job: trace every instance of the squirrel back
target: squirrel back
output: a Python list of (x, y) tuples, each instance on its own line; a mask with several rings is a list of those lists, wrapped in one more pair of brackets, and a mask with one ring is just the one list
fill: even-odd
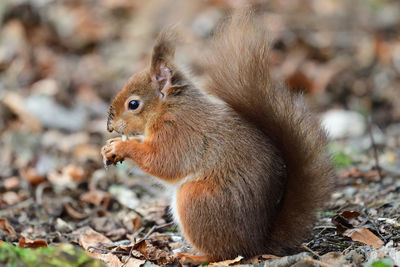
[(286, 87), (272, 84), (269, 76), (268, 55), (268, 36), (266, 30), (255, 26), (251, 18), (252, 13), (240, 13), (233, 17), (231, 21), (222, 28), (213, 43), (212, 54), (208, 58), (208, 72), (210, 79), (207, 88), (210, 93), (223, 100), (246, 120), (262, 131), (274, 144), (278, 149), (286, 167), (287, 174), (286, 187), (280, 209), (272, 225), (269, 244), (271, 253), (280, 254), (286, 253), (301, 243), (310, 231), (316, 216), (316, 212), (329, 199), (334, 175), (330, 159), (326, 151), (327, 147), (327, 137), (319, 122), (307, 107), (302, 96), (289, 91)]

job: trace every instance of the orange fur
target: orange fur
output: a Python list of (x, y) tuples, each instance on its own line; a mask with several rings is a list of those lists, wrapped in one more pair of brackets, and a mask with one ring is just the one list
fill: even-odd
[(180, 258), (180, 262), (186, 264), (191, 264), (198, 265), (200, 264), (213, 262), (215, 261), (213, 257), (209, 255), (193, 255), (182, 253), (176, 253), (176, 256)]
[[(326, 135), (299, 95), (293, 94), (284, 87), (271, 84), (268, 76), (266, 32), (252, 24), (249, 14), (242, 14), (233, 19), (216, 37), (208, 63), (209, 83), (205, 91), (196, 86), (174, 64), (174, 35), (167, 32), (161, 33), (154, 47), (152, 60), (149, 69), (134, 75), (111, 104), (107, 130), (132, 135), (145, 135), (144, 142), (115, 140), (106, 144), (101, 152), (109, 164), (129, 158), (145, 171), (173, 185), (172, 209), (185, 236), (205, 257), (184, 256), (188, 261), (205, 259), (222, 260), (241, 255), (247, 257), (265, 253), (284, 254), (293, 251), (307, 235), (315, 218), (315, 212), (329, 196), (333, 173), (326, 150)], [(141, 106), (136, 110), (129, 110), (127, 103), (131, 99), (139, 100)]]

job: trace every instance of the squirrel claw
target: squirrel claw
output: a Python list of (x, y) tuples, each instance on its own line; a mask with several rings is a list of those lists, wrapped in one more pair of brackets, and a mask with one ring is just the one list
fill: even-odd
[(124, 158), (117, 154), (116, 151), (116, 145), (118, 140), (115, 140), (111, 142), (108, 141), (106, 145), (101, 149), (101, 153), (103, 157), (103, 164), (106, 170), (107, 170), (108, 166), (113, 164), (115, 165), (119, 162), (123, 162)]
[(103, 162), (104, 167), (107, 171), (108, 169), (107, 159), (104, 159)]

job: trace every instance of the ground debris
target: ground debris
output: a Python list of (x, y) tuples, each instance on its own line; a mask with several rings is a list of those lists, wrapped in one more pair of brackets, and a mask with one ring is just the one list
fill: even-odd
[[(195, 253), (172, 222), (167, 195), (160, 185), (129, 161), (104, 169), (99, 150), (111, 136), (106, 129), (108, 105), (130, 76), (145, 67), (151, 54), (151, 46), (159, 30), (166, 25), (181, 23), (184, 38), (189, 44), (177, 58), (197, 75), (200, 84), (207, 79), (201, 54), (192, 51), (205, 51), (212, 33), (217, 29), (219, 21), (233, 8), (242, 5), (237, 1), (178, 1), (171, 6), (169, 1), (100, 0), (95, 6), (89, 1), (22, 1), (2, 0), (0, 6), (0, 249), (6, 249), (12, 255), (22, 247), (48, 246), (49, 251), (58, 251), (71, 244), (82, 247), (91, 255), (113, 266), (181, 266), (174, 253)], [(269, 30), (271, 42), (270, 55), (271, 79), (301, 92), (329, 127), (333, 138), (329, 148), (337, 171), (336, 189), (328, 206), (318, 214), (318, 221), (310, 237), (300, 249), (307, 252), (280, 258), (273, 255), (262, 255), (248, 259), (232, 259), (211, 265), (268, 265), (301, 264), (335, 266), (372, 264), (380, 260), (399, 265), (400, 222), (398, 212), (400, 208), (400, 43), (398, 38), (400, 26), (400, 1), (359, 1), (327, 0), (294, 1), (289, 4), (273, 0), (269, 1), (249, 1), (255, 9), (255, 20)]]

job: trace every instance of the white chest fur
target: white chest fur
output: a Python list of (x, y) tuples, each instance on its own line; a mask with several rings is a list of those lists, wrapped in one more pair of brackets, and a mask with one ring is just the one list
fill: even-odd
[(195, 175), (189, 175), (184, 178), (179, 182), (175, 184), (164, 184), (165, 186), (170, 199), (170, 211), (174, 221), (180, 228), (181, 224), (181, 223), (179, 215), (178, 210), (177, 198), (178, 192), (182, 185), (187, 182), (193, 180), (194, 176)]
[(181, 225), (178, 211), (177, 202), (177, 196), (179, 188), (176, 188), (176, 187), (172, 189), (170, 193), (170, 212), (172, 216), (175, 223), (180, 227)]

